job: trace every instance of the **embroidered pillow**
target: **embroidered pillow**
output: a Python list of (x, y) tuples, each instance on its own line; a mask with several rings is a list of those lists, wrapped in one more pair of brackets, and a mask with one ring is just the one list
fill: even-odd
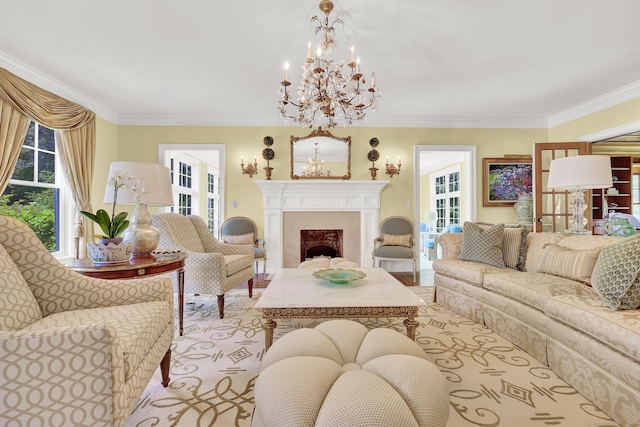
[(224, 239), (226, 243), (237, 245), (254, 245), (254, 233), (247, 233), (240, 235), (227, 235)]
[(574, 250), (554, 244), (550, 243), (544, 245), (543, 252), (537, 271), (578, 281), (591, 285), (591, 277), (595, 264), (602, 249), (599, 248), (588, 250)]
[(382, 233), (382, 245), (387, 246), (398, 246), (411, 247), (411, 240), (412, 234), (400, 235), (396, 235), (392, 234)]
[[(506, 267), (523, 271), (526, 257), (526, 246), (528, 229), (520, 225), (505, 225), (503, 239), (503, 244), (502, 248), (503, 254), (503, 260)], [(486, 230), (496, 224), (476, 222), (475, 224)]]
[(640, 235), (636, 234), (619, 242), (603, 247), (595, 265), (591, 278), (592, 286), (600, 296), (613, 310), (634, 309), (640, 307)]
[(462, 260), (479, 262), (502, 268), (505, 267), (502, 248), (503, 244), (504, 224), (498, 224), (484, 229), (479, 225), (469, 222), (465, 222), (463, 228), (463, 238), (461, 252), (457, 259)]

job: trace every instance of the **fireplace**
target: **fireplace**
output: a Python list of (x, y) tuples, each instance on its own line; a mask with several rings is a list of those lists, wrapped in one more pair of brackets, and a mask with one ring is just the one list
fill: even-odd
[(254, 183), (262, 190), (264, 216), (263, 225), (264, 229), (263, 234), (269, 262), (267, 264), (268, 273), (274, 273), (279, 269), (296, 267), (300, 262), (300, 230), (343, 230), (343, 239), (342, 257), (358, 263), (365, 268), (372, 266), (371, 254), (373, 249), (373, 241), (379, 233), (380, 192), (390, 181), (377, 180), (363, 181), (348, 180), (344, 181), (332, 180), (255, 180)]
[(342, 257), (343, 249), (343, 230), (300, 230), (300, 262), (319, 257), (330, 257), (328, 258)]

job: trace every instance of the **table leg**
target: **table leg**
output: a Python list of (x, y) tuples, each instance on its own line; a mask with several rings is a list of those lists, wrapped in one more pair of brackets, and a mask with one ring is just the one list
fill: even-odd
[(263, 321), (262, 326), (264, 331), (265, 337), (265, 352), (269, 349), (273, 342), (273, 330), (277, 327), (277, 323), (271, 319), (264, 318)]
[(412, 318), (408, 318), (403, 321), (403, 323), (406, 328), (407, 332), (407, 336), (411, 339), (415, 341), (415, 333), (416, 329), (419, 324), (420, 323)]
[(184, 326), (183, 328), (184, 305), (184, 269), (180, 268), (177, 272), (178, 276), (178, 280), (179, 302), (179, 335), (183, 337)]

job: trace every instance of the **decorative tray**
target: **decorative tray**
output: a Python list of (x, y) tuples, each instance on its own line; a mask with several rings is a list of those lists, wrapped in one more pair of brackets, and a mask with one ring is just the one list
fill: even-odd
[(333, 283), (347, 283), (355, 280), (362, 279), (366, 277), (366, 273), (359, 271), (351, 269), (328, 269), (318, 270), (313, 272), (313, 276), (319, 279), (327, 280)]

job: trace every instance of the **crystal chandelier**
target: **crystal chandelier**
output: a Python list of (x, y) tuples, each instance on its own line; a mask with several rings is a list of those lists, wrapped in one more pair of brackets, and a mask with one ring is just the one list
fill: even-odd
[(329, 128), (357, 124), (358, 120), (365, 118), (367, 109), (374, 111), (380, 94), (375, 85), (375, 76), (372, 72), (370, 83), (367, 83), (360, 69), (360, 58), (354, 59), (354, 47), (351, 47), (349, 64), (342, 60), (338, 62), (328, 59), (327, 55), (336, 43), (334, 38), (336, 24), (344, 24), (339, 18), (329, 19), (333, 8), (333, 3), (329, 0), (322, 0), (318, 6), (325, 15), (324, 19), (313, 15), (310, 22), (317, 22), (315, 32), (318, 37), (318, 45), (315, 56), (312, 56), (311, 42), (309, 42), (307, 56), (302, 68), (302, 75), (296, 91), (297, 102), (291, 98), (291, 83), (288, 79), (289, 63), (285, 64), (285, 78), (279, 91), (280, 99), (278, 107), (281, 117), (293, 119), (298, 125), (311, 128), (317, 125)]
[(323, 176), (330, 176), (331, 174), (330, 169), (325, 166), (323, 161), (319, 159), (319, 153), (318, 142), (314, 142), (313, 157), (309, 159), (307, 163), (302, 171), (301, 175), (304, 176), (316, 177)]

